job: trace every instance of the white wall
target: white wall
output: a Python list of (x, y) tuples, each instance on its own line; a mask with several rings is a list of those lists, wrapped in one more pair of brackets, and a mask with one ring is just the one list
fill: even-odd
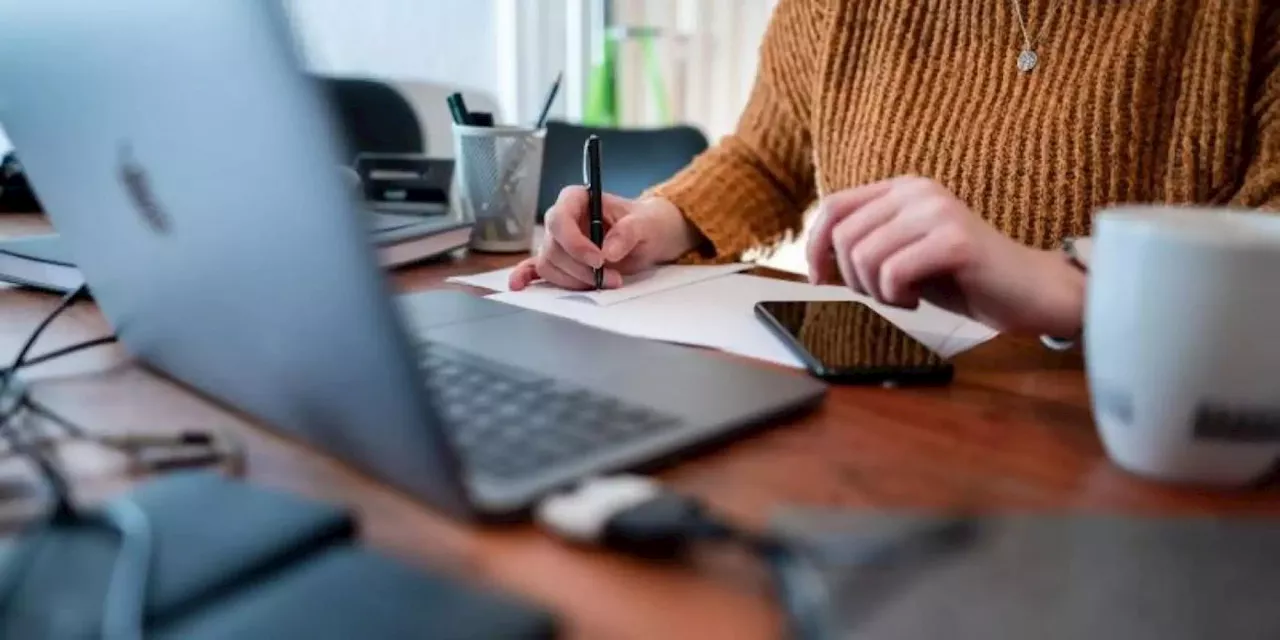
[[(563, 66), (566, 0), (304, 0), (285, 0), (309, 66), (316, 72), (339, 75), (365, 75), (407, 80), (425, 80), (468, 87), (491, 96), (499, 104), (502, 118), (524, 121), (537, 114), (550, 83)], [(552, 110), (553, 117), (564, 114), (564, 94)]]
[[(284, 0), (309, 67), (319, 73), (432, 81), (472, 88), (496, 99), (503, 117), (524, 121), (534, 116), (540, 108), (553, 77), (566, 66), (565, 32), (567, 0), (293, 0)], [(564, 117), (568, 92), (562, 91), (552, 110), (552, 117)], [(12, 146), (0, 129), (0, 153)], [(565, 84), (575, 82), (571, 73)]]
[(401, 79), (428, 80), (471, 87), (496, 97), (499, 92), (499, 76), (496, 46), (495, 6), (493, 2), (477, 0), (286, 0), (297, 36), (303, 47), (309, 66), (317, 72), (344, 75), (370, 75)]

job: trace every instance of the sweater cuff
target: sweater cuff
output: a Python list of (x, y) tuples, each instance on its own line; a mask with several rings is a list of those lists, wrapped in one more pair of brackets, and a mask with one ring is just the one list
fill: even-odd
[(684, 218), (698, 233), (700, 237), (698, 245), (675, 260), (675, 264), (693, 265), (726, 263), (733, 262), (736, 256), (718, 254), (714, 243), (708, 236), (702, 225), (686, 213), (686, 205), (681, 201), (677, 201), (665, 188), (669, 185), (665, 184), (645, 191), (637, 200), (643, 200), (649, 198), (661, 198), (669, 201), (679, 210)]
[(678, 262), (684, 264), (702, 264), (725, 263), (736, 261), (743, 249), (736, 247), (735, 236), (741, 234), (741, 229), (734, 229), (733, 220), (723, 209), (724, 203), (708, 202), (708, 186), (698, 173), (686, 171), (647, 192), (646, 196), (659, 197), (670, 201), (698, 232), (702, 239), (701, 245), (680, 258)]

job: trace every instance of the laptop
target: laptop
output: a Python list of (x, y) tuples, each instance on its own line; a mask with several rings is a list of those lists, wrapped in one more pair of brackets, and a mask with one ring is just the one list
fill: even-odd
[(817, 404), (825, 393), (823, 384), (802, 374), (746, 363), (689, 348), (634, 339), (456, 292), (431, 293), (396, 299), (375, 260), (366, 219), (341, 178), (333, 117), (318, 88), (303, 72), (285, 12), (278, 3), (261, 0), (39, 0), (0, 0), (0, 121), (24, 160), (31, 181), (122, 343), (142, 362), (188, 387), (312, 444), (446, 511), (477, 516), (520, 517), (544, 494), (587, 476), (668, 461), (679, 454)]

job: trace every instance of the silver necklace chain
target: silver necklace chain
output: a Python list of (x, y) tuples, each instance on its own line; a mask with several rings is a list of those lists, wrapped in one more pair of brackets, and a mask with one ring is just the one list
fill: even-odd
[(1039, 56), (1035, 49), (1037, 42), (1056, 14), (1056, 10), (1061, 0), (1056, 0), (1050, 5), (1040, 29), (1033, 36), (1028, 30), (1027, 25), (1022, 13), (1021, 0), (1011, 0), (1016, 18), (1024, 39), (1024, 46), (1017, 58), (1017, 69), (1024, 73), (1029, 73), (1035, 69), (1039, 62)]

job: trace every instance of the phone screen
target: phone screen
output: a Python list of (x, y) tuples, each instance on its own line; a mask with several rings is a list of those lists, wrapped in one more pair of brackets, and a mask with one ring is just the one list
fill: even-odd
[(850, 301), (783, 301), (779, 302), (762, 302), (757, 305), (757, 313), (808, 365), (815, 374), (829, 378), (850, 378), (867, 381), (900, 380), (904, 382), (937, 381), (950, 377), (951, 367), (946, 360), (863, 304)]

